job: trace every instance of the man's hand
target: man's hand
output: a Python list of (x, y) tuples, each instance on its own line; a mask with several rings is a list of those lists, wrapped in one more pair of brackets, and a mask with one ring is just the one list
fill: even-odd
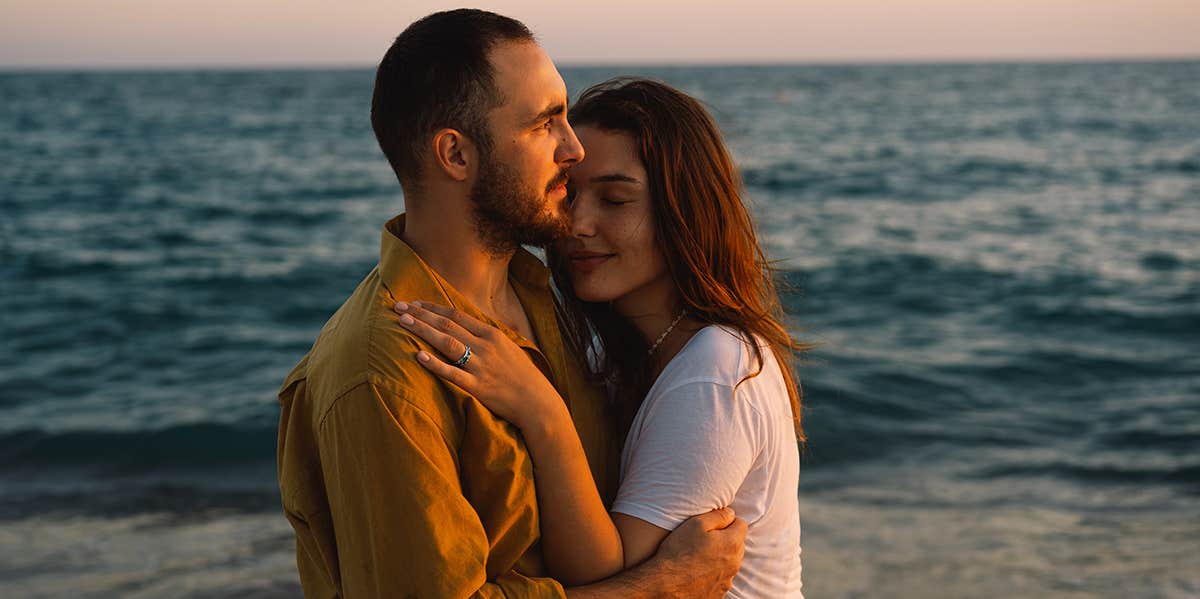
[(665, 538), (653, 557), (639, 565), (600, 582), (585, 586), (565, 589), (569, 599), (661, 599), (682, 597), (705, 599), (720, 599), (729, 589), (742, 561), (747, 525), (745, 521), (736, 517), (732, 509), (723, 508), (690, 518), (678, 527)]
[(668, 535), (653, 558), (647, 564), (660, 572), (663, 582), (667, 583), (668, 596), (705, 598), (721, 598), (729, 589), (742, 561), (747, 525), (745, 521), (736, 517), (732, 508), (723, 508), (690, 518)]

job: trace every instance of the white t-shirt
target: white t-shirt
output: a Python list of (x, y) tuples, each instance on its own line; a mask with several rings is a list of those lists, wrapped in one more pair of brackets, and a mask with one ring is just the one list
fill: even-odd
[(612, 511), (630, 515), (671, 531), (689, 517), (728, 505), (749, 524), (743, 562), (727, 598), (802, 598), (798, 496), (799, 456), (788, 395), (780, 367), (767, 345), (761, 344), (765, 365), (760, 375), (738, 382), (758, 369), (753, 350), (740, 334), (728, 327), (708, 326), (698, 331), (667, 365), (649, 391), (633, 421), (622, 455), (620, 487)]

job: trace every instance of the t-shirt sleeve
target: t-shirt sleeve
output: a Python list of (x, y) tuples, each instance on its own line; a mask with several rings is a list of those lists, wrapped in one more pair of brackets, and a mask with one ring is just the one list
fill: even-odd
[(731, 386), (710, 381), (694, 381), (675, 386), (652, 399), (648, 398), (628, 451), (625, 472), (612, 511), (635, 517), (667, 530), (672, 530), (691, 516), (730, 505), (757, 458), (761, 446), (754, 409), (745, 398), (739, 398)]

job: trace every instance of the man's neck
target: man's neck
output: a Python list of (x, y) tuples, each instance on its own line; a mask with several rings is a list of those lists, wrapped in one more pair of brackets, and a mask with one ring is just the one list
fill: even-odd
[(472, 224), (470, 214), (453, 214), (453, 209), (439, 213), (429, 210), (410, 210), (406, 215), (402, 239), (435, 271), (478, 309), (485, 314), (502, 322), (510, 321), (514, 295), (508, 283), (508, 268), (515, 252), (496, 255), (481, 241)]

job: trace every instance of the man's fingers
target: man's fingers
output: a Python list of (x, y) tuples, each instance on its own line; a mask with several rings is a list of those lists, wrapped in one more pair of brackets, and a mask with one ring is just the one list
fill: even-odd
[(707, 532), (716, 539), (720, 539), (721, 543), (731, 548), (735, 547), (739, 548), (739, 553), (744, 543), (748, 528), (746, 521), (740, 518), (735, 518), (729, 525), (719, 529), (712, 529)]
[(738, 559), (740, 564), (744, 549), (745, 538), (747, 537), (748, 526), (745, 520), (738, 518), (730, 526), (725, 529), (733, 535), (738, 549)]
[(744, 548), (744, 543), (748, 528), (746, 521), (740, 518), (736, 518), (733, 522), (724, 528), (708, 532), (716, 539), (720, 539), (720, 543), (730, 549), (737, 548), (737, 557), (740, 562), (741, 556), (741, 552)]
[(736, 516), (732, 508), (724, 507), (702, 514), (695, 516), (689, 520), (693, 522), (703, 530), (708, 531), (723, 529), (731, 525), (735, 521)]
[(748, 531), (748, 524), (743, 518), (735, 518), (731, 524), (726, 529), (737, 533), (740, 537), (744, 538)]
[(414, 301), (413, 305), (448, 319), (457, 324), (465, 330), (478, 337), (482, 337), (493, 327), (455, 308), (433, 303), (421, 301)]

